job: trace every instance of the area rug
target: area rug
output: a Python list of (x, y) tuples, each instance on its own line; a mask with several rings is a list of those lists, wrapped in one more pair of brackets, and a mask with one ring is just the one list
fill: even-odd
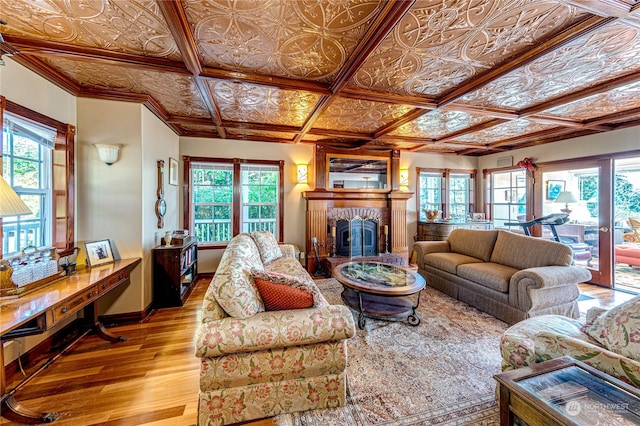
[[(500, 372), (499, 340), (507, 325), (493, 317), (428, 287), (422, 292), (418, 311), (422, 320), (418, 327), (411, 326), (404, 322), (390, 322), (367, 319), (364, 330), (357, 329), (356, 336), (348, 341), (348, 394), (346, 406), (335, 409), (318, 410), (277, 416), (276, 421), (279, 426), (313, 426), (444, 425), (499, 425), (499, 418), (495, 395), (494, 375)], [(341, 304), (340, 293), (343, 287), (334, 279), (316, 281), (326, 299), (333, 304)]]

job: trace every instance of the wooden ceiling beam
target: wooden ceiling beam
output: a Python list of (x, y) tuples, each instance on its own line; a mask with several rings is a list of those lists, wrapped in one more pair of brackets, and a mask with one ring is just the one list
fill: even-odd
[(380, 137), (394, 131), (401, 126), (410, 122), (416, 119), (429, 112), (428, 110), (417, 108), (405, 114), (397, 119), (378, 129), (374, 134), (374, 138)]
[(526, 50), (523, 54), (500, 65), (481, 75), (475, 76), (466, 82), (444, 96), (439, 102), (439, 106), (443, 106), (449, 104), (499, 78), (517, 69), (522, 67), (547, 54), (562, 47), (576, 39), (595, 31), (615, 20), (617, 18), (604, 18), (593, 16), (579, 21), (552, 37), (548, 40), (531, 49)]
[(483, 123), (480, 123), (474, 126), (451, 133), (442, 138), (436, 140), (437, 143), (449, 143), (460, 137), (465, 135), (474, 133), (478, 131), (485, 130), (492, 127), (502, 124), (508, 121), (503, 119), (494, 119)]
[(169, 29), (182, 55), (185, 65), (194, 76), (198, 76), (202, 73), (203, 69), (202, 65), (200, 61), (197, 46), (188, 22), (185, 11), (180, 2), (176, 1), (158, 1), (156, 3), (164, 17), (169, 27)]
[(199, 77), (196, 77), (196, 83), (199, 90), (202, 98), (209, 111), (212, 120), (216, 127), (217, 131), (222, 138), (226, 138), (226, 133), (225, 129), (221, 125), (223, 120), (218, 106), (215, 100), (215, 97), (210, 86), (207, 81)]
[(340, 93), (341, 97), (360, 100), (364, 100), (373, 102), (388, 103), (398, 105), (406, 105), (418, 108), (433, 109), (437, 107), (437, 103), (434, 99), (422, 98), (423, 97), (401, 95), (392, 93), (383, 93), (365, 89), (348, 87), (345, 87)]
[(17, 36), (5, 35), (5, 40), (10, 43), (14, 50), (20, 53), (47, 56), (52, 56), (74, 60), (80, 60), (105, 63), (112, 66), (115, 62), (119, 66), (126, 66), (149, 70), (157, 72), (169, 72), (184, 75), (189, 75), (189, 71), (187, 70), (182, 62), (152, 57), (136, 55), (96, 48), (66, 44), (52, 41), (33, 39)]
[(209, 79), (233, 81), (233, 82), (253, 84), (273, 87), (285, 90), (293, 90), (306, 91), (322, 95), (331, 95), (329, 85), (310, 81), (298, 80), (289, 78), (273, 76), (268, 76), (243, 72), (231, 71), (205, 67), (200, 77)]
[[(360, 42), (356, 47), (346, 62), (339, 71), (335, 79), (329, 87), (330, 94), (339, 94), (368, 57), (373, 50), (380, 44), (399, 22), (407, 11), (413, 6), (415, 0), (406, 1), (402, 0), (393, 0), (385, 3), (382, 10), (372, 23)], [(302, 133), (295, 138), (296, 143), (300, 142), (306, 132), (310, 130), (317, 119), (332, 103), (336, 97), (323, 96), (316, 105), (302, 129)]]
[(382, 3), (383, 8), (370, 25), (362, 40), (356, 47), (337, 74), (330, 87), (332, 93), (340, 93), (341, 91), (362, 66), (369, 56), (395, 28), (403, 17), (413, 6), (416, 0), (391, 0)]

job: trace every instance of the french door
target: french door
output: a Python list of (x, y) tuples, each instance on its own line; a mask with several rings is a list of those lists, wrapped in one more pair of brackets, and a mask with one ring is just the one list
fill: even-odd
[[(540, 166), (535, 175), (534, 188), (534, 215), (538, 217), (554, 213), (569, 213), (568, 222), (555, 227), (562, 242), (571, 246), (575, 263), (588, 268), (592, 274), (592, 283), (608, 287), (613, 287), (613, 253), (614, 239), (613, 196), (614, 180), (613, 161), (609, 159), (594, 159), (571, 162), (553, 163)], [(544, 237), (554, 237), (551, 231), (547, 226), (537, 231)]]

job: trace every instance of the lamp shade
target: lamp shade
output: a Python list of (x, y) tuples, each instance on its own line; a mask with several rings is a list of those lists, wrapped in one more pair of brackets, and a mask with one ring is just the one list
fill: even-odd
[(409, 170), (407, 169), (400, 169), (399, 174), (399, 185), (401, 186), (405, 186), (405, 187), (409, 185)]
[(308, 183), (308, 165), (306, 164), (297, 164), (297, 183), (300, 184), (304, 184)]
[(118, 153), (121, 145), (108, 144), (94, 144), (94, 145), (98, 151), (99, 159), (105, 163), (110, 166), (118, 160)]
[(20, 198), (10, 185), (6, 182), (4, 178), (0, 175), (0, 217), (16, 216), (21, 215), (27, 215), (32, 213), (25, 203)]
[(574, 194), (572, 192), (568, 191), (562, 191), (557, 197), (554, 202), (561, 203), (574, 203), (578, 201)]

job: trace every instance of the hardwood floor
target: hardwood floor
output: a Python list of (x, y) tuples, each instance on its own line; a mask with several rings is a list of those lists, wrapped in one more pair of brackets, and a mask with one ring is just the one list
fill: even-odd
[[(194, 333), (200, 318), (201, 301), (209, 279), (200, 279), (184, 307), (159, 310), (143, 323), (110, 328), (110, 332), (127, 336), (129, 341), (112, 344), (93, 336), (87, 336), (14, 395), (27, 408), (40, 411), (58, 411), (61, 417), (53, 424), (62, 425), (192, 425), (196, 423), (199, 365), (199, 359), (194, 356)], [(582, 313), (592, 306), (612, 307), (635, 296), (591, 285), (581, 285), (581, 292), (595, 298), (578, 303)], [(253, 426), (274, 426), (275, 422), (270, 419), (244, 423)], [(14, 377), (10, 388), (20, 381), (21, 377)], [(14, 424), (4, 419), (0, 419), (0, 425)]]

